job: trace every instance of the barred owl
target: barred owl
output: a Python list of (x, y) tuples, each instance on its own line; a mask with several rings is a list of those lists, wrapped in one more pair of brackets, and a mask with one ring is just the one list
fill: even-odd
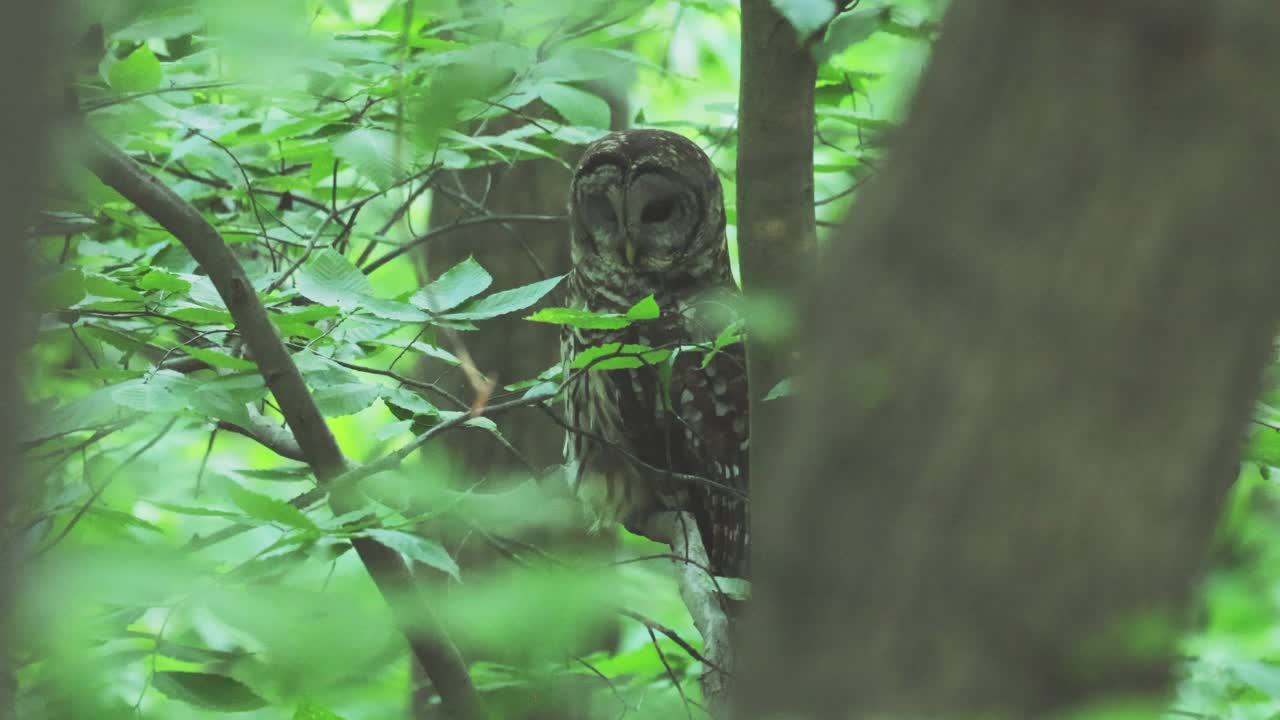
[(631, 130), (610, 134), (589, 145), (575, 170), (569, 200), (572, 270), (565, 287), (570, 305), (596, 313), (622, 313), (652, 294), (661, 310), (660, 317), (617, 329), (566, 328), (561, 342), (567, 367), (587, 348), (616, 342), (676, 351), (664, 361), (627, 369), (591, 370), (575, 374), (568, 390), (566, 456), (574, 489), (599, 522), (620, 522), (637, 531), (651, 514), (671, 510), (687, 511), (695, 519), (716, 576), (746, 577), (748, 570), (748, 391), (743, 345), (730, 344), (704, 360), (706, 351), (732, 321), (737, 295), (727, 252), (722, 188), (711, 162), (696, 144), (677, 134), (658, 130)]

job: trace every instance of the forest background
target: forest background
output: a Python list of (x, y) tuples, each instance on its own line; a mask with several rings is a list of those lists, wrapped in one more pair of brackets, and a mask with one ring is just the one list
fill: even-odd
[[(680, 717), (701, 715), (699, 640), (659, 546), (625, 533), (583, 534), (573, 506), (530, 480), (554, 473), (562, 430), (537, 406), (558, 384), (556, 325), (528, 320), (567, 269), (565, 191), (576, 151), (612, 127), (663, 127), (687, 134), (708, 151), (725, 183), (731, 248), (736, 256), (741, 12), (728, 2), (467, 4), (389, 1), (145, 3), (120, 1), (80, 7), (55, 33), (78, 41), (44, 89), (76, 111), (58, 130), (50, 181), (24, 241), (32, 254), (29, 302), (41, 314), (20, 330), (31, 346), (23, 362), (22, 393), (31, 408), (18, 432), (26, 474), (5, 517), (23, 578), (6, 676), (17, 717), (196, 717), (329, 718), (436, 717), (443, 698), (420, 673), (356, 546), (372, 541), (408, 560), (427, 582), (432, 616), (415, 622), (453, 637), (478, 696), (498, 717)], [(1177, 716), (1263, 718), (1280, 712), (1277, 648), (1275, 486), (1269, 474), (1280, 416), (1262, 403), (1219, 531), (1195, 629), (1179, 637), (1178, 691), (1169, 712)], [(834, 19), (814, 3), (776, 3), (807, 36), (816, 71), (813, 196), (818, 242), (858, 203), (858, 188), (877, 173), (936, 37), (942, 8), (923, 2), (855, 3)], [(298, 441), (281, 430), (280, 412), (216, 288), (171, 233), (82, 166), (85, 126), (133, 159), (209, 221), (238, 257), (346, 459), (385, 470), (362, 481), (363, 496), (325, 502)], [(768, 304), (752, 313), (753, 332), (785, 338), (797, 320)]]

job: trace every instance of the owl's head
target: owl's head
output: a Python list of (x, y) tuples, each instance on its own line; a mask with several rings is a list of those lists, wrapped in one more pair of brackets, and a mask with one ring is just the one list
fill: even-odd
[(727, 270), (723, 197), (720, 181), (708, 157), (695, 143), (675, 133), (662, 130), (637, 129), (612, 133), (588, 145), (574, 173), (568, 206), (573, 229), (572, 254), (575, 267), (587, 264), (625, 276), (649, 276), (656, 279), (677, 271), (695, 278)]

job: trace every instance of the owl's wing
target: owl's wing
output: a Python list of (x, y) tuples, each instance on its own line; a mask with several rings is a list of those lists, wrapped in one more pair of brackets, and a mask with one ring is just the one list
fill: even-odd
[(742, 344), (721, 348), (703, 368), (703, 353), (686, 352), (677, 357), (672, 370), (671, 388), (672, 408), (676, 416), (673, 430), (684, 447), (685, 465), (681, 470), (711, 480), (717, 487), (700, 484), (691, 489), (692, 509), (701, 529), (714, 572), (720, 576), (747, 577), (749, 569), (749, 504), (744, 500), (749, 490), (749, 399), (745, 355)]

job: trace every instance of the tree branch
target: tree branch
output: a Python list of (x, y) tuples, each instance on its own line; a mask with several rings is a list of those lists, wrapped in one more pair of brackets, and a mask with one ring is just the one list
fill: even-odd
[[(732, 626), (722, 604), (723, 596), (719, 591), (714, 578), (706, 569), (710, 563), (695, 521), (688, 512), (672, 512), (657, 515), (650, 519), (645, 533), (651, 537), (666, 539), (674, 555), (672, 563), (682, 598), (703, 640), (704, 671), (700, 683), (712, 718), (726, 718), (729, 686), (735, 659), (732, 640)], [(646, 622), (647, 627), (654, 628)]]
[[(87, 165), (103, 181), (148, 214), (183, 243), (215, 285), (277, 401), (302, 454), (322, 485), (326, 485), (349, 466), (242, 267), (216, 230), (195, 209), (119, 149), (95, 133), (89, 131)], [(459, 652), (444, 632), (400, 554), (364, 536), (352, 540), (359, 556), (384, 597), (391, 606), (415, 656), (433, 682), (447, 711), (456, 718), (484, 718), (485, 712)], [(339, 491), (330, 498), (337, 515), (360, 508), (353, 494)]]

